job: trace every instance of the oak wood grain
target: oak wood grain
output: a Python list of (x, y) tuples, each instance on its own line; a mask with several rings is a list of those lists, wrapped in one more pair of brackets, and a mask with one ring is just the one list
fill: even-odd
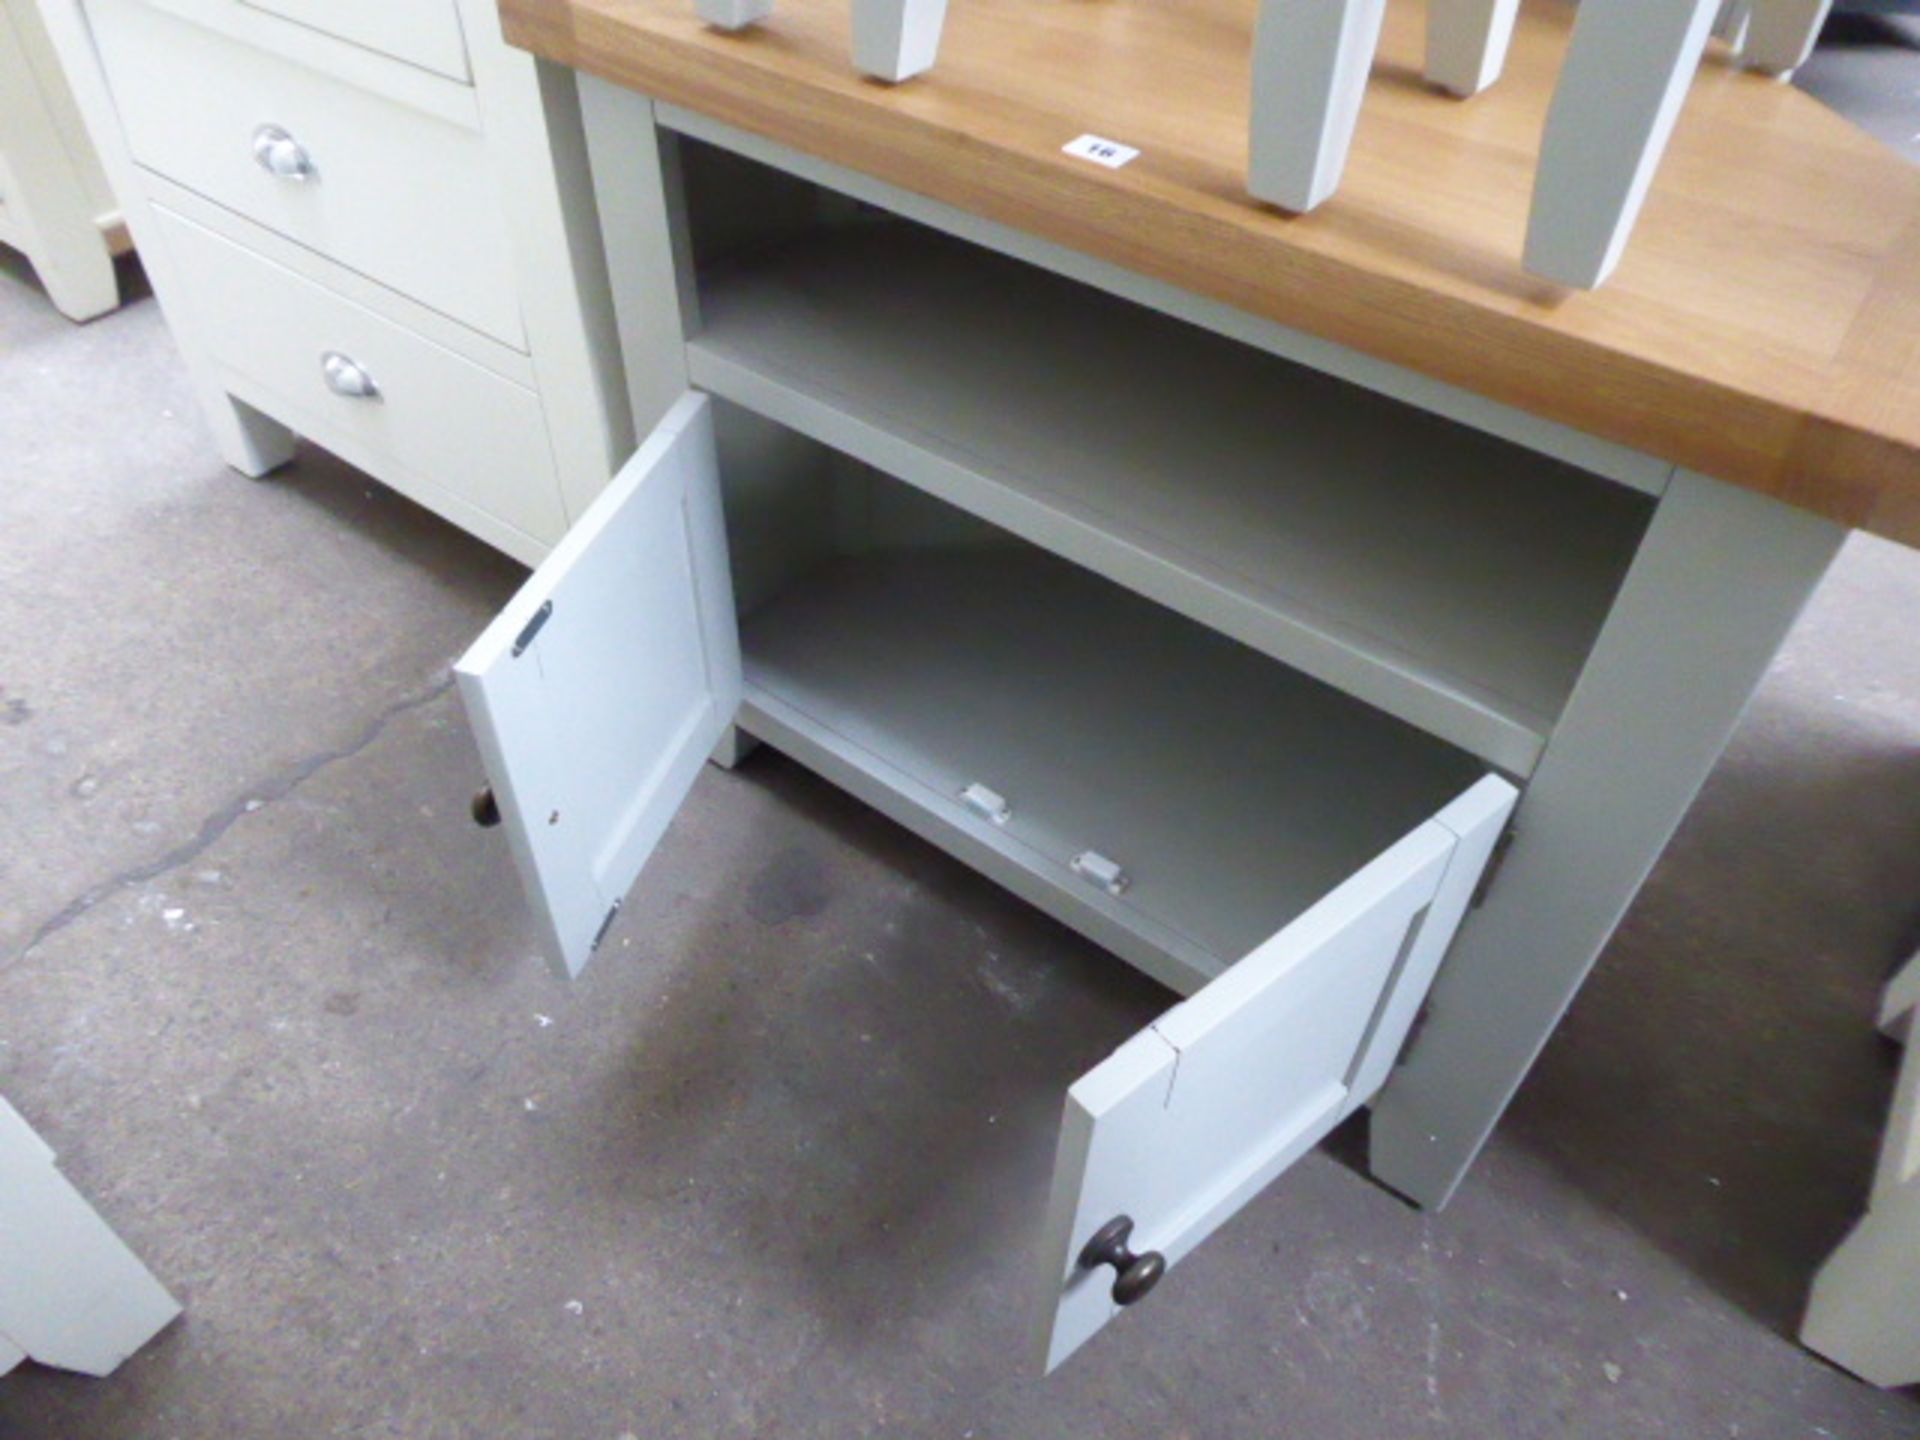
[[(1319, 211), (1294, 218), (1258, 204), (1244, 190), (1252, 0), (954, 0), (937, 68), (898, 88), (861, 80), (850, 65), (847, 0), (779, 0), (769, 21), (736, 36), (703, 27), (688, 0), (500, 0), (512, 43), (814, 155), (1547, 417), (1911, 544), (1920, 544), (1920, 171), (1804, 94), (1710, 57), (1692, 91), (1626, 257), (1603, 290), (1571, 292), (1526, 275), (1519, 264), (1535, 155), (1572, 14), (1555, 0), (1524, 7), (1503, 80), (1471, 101), (1452, 100), (1421, 82), (1421, 0), (1392, 0), (1343, 186)], [(1062, 144), (1088, 131), (1141, 149), (1135, 162), (1113, 171), (1061, 154)]]

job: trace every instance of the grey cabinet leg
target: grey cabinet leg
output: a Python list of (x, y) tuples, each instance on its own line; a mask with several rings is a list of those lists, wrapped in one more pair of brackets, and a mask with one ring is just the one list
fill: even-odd
[(1428, 1023), (1374, 1106), (1370, 1166), (1381, 1181), (1424, 1205), (1444, 1205), (1477, 1154), (1714, 764), (1773, 655), (1845, 537), (1844, 528), (1809, 513), (1705, 477), (1679, 471), (1667, 492), (1564, 713), (1516, 811), (1513, 847), (1483, 906), (1469, 915), (1433, 990)]
[(1909, 1046), (1888, 1118), (1867, 1213), (1823, 1264), (1813, 1284), (1800, 1336), (1805, 1345), (1871, 1383), (1889, 1387), (1920, 1383), (1920, 1325), (1914, 1324), (1913, 1299), (1920, 1294), (1920, 954), (1916, 954), (1891, 985), (1881, 1018), (1884, 1031)]
[(760, 747), (761, 741), (730, 724), (710, 756), (711, 762), (720, 767), (731, 770), (741, 763), (754, 751)]

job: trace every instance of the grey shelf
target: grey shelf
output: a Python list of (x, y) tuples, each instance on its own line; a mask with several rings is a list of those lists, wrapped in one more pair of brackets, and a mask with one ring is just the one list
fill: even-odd
[(688, 352), (695, 384), (868, 463), (1306, 672), (1520, 776), (1530, 772), (1574, 683), (1652, 510), (1648, 496), (978, 247), (900, 221), (817, 231), (779, 249), (713, 267), (700, 278), (701, 327)]
[[(1179, 990), (1189, 992), (1235, 962), (1449, 802), (1484, 772), (1468, 755), (1032, 546), (887, 551), (836, 560), (804, 576), (745, 620), (742, 639), (747, 691), (742, 725)], [(1072, 870), (1073, 857), (1090, 848), (1122, 864), (1131, 883), (1117, 899)], [(1012, 807), (1003, 825), (976, 815), (959, 797), (974, 782), (1000, 793)]]

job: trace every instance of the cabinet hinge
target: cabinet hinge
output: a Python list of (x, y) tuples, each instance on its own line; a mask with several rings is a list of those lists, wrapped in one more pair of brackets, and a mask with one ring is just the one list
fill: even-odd
[(1516, 832), (1515, 826), (1509, 825), (1496, 840), (1470, 901), (1470, 908), (1478, 908), (1483, 905), (1510, 852)]
[(549, 600), (544, 602), (536, 613), (516, 637), (511, 650), (511, 658), (518, 658), (530, 645), (538, 633), (551, 617), (553, 610), (553, 602)]
[(597, 951), (607, 934), (621, 907), (622, 901), (616, 900), (608, 911), (590, 944), (590, 952)]

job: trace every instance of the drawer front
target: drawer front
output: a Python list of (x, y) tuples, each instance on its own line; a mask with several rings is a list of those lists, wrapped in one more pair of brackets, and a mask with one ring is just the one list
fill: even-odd
[(515, 554), (536, 553), (560, 538), (565, 522), (544, 415), (537, 395), (163, 208), (154, 211), (209, 346), (236, 393), (402, 491)]
[(278, 15), (457, 80), (468, 81), (470, 74), (461, 25), (453, 0), (243, 0), (249, 6)]
[(143, 166), (509, 345), (525, 349), (509, 237), (480, 134), (229, 38), (136, 0), (88, 0), (95, 37), (134, 156)]

